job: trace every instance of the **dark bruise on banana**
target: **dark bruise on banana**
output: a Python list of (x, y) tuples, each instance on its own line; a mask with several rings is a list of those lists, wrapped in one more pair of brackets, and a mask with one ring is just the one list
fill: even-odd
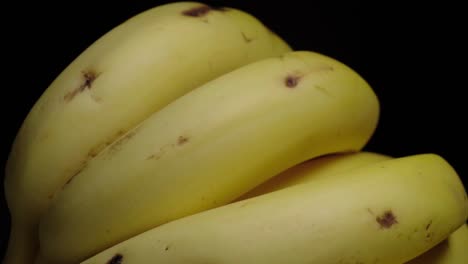
[(394, 225), (398, 223), (398, 222), (395, 215), (392, 211), (393, 210), (387, 210), (381, 215), (376, 217), (376, 222), (379, 224), (380, 228), (385, 229), (391, 228)]
[(241, 31), (241, 35), (243, 39), (246, 43), (249, 43), (253, 41), (253, 38), (248, 36), (247, 35), (246, 33), (242, 32)]
[(229, 8), (223, 7), (212, 7), (208, 5), (199, 5), (186, 10), (185, 10), (181, 13), (185, 16), (194, 17), (202, 17), (206, 16), (209, 12), (214, 11), (216, 11), (225, 12), (229, 10)]
[(285, 86), (289, 88), (293, 88), (297, 86), (302, 76), (298, 74), (291, 74), (286, 76), (284, 82)]
[(194, 17), (202, 17), (207, 15), (212, 9), (210, 6), (206, 5), (201, 5), (194, 7), (187, 10), (185, 10), (181, 13), (185, 16)]
[(384, 211), (380, 214), (376, 216), (372, 209), (368, 208), (367, 209), (367, 210), (371, 215), (375, 217), (375, 221), (377, 222), (381, 230), (382, 229), (388, 229), (398, 223), (395, 213), (390, 209), (388, 209)]
[[(335, 70), (333, 66), (325, 65), (321, 65), (321, 66), (314, 68), (308, 70), (306, 74), (298, 70), (288, 74), (283, 78), (284, 87), (292, 89), (297, 88), (301, 81), (306, 75), (315, 73), (316, 72), (321, 72), (326, 71), (330, 72)], [(329, 96), (332, 96), (326, 88), (321, 85), (315, 84), (314, 87), (315, 88), (321, 92)], [(279, 58), (280, 60), (284, 60), (284, 56), (280, 56)]]
[(119, 264), (123, 263), (123, 255), (121, 254), (116, 254), (105, 264)]
[[(393, 210), (389, 209), (385, 210), (381, 214), (377, 215), (369, 208), (366, 210), (373, 216), (379, 227), (382, 230), (390, 229), (399, 223), (395, 214)], [(413, 235), (420, 231), (424, 231), (424, 238), (426, 242), (430, 242), (434, 239), (435, 233), (433, 229), (433, 220), (429, 219), (421, 228), (415, 227), (411, 234), (398, 233), (396, 237), (400, 239), (405, 237), (407, 240), (411, 240)], [(454, 231), (456, 230), (452, 230), (452, 232)]]
[[(106, 159), (110, 158), (122, 149), (124, 145), (134, 137), (137, 133), (140, 127), (136, 127), (126, 132), (126, 134), (124, 130), (119, 130), (115, 141), (111, 143), (106, 143), (107, 149), (103, 150), (102, 154), (105, 155), (102, 157)], [(181, 134), (171, 143), (166, 144), (160, 147), (159, 150), (150, 155), (146, 157), (146, 160), (157, 160), (162, 157), (165, 153), (171, 149), (185, 145), (190, 141), (190, 137), (185, 134)], [(97, 154), (92, 156), (88, 154), (88, 160), (94, 158)], [(79, 171), (75, 175), (79, 173)]]
[[(225, 7), (214, 7), (207, 5), (199, 5), (183, 11), (182, 10), (182, 15), (184, 16), (197, 18), (201, 18), (203, 23), (204, 22), (206, 23), (210, 22), (207, 20), (207, 15), (213, 11), (224, 12), (226, 12), (230, 10), (229, 8)], [(241, 31), (240, 34), (245, 43), (251, 43), (255, 38), (251, 36), (248, 36), (245, 32)], [(269, 31), (273, 34), (274, 34), (271, 30)]]
[[(380, 214), (379, 215), (375, 215), (373, 211), (369, 208), (368, 207), (368, 212), (375, 217), (375, 221), (379, 224), (378, 225), (381, 230), (391, 229), (394, 225), (400, 224), (394, 212), (390, 209), (384, 211)], [(425, 231), (425, 239), (427, 242), (431, 242), (434, 236), (434, 231), (430, 229), (434, 221), (430, 220), (427, 223), (421, 230)], [(398, 233), (397, 237), (401, 239), (402, 237), (406, 237), (406, 239), (410, 240), (412, 236), (413, 235), (419, 231), (421, 229), (416, 228), (413, 230), (413, 234), (408, 234)]]
[(153, 153), (146, 157), (146, 160), (157, 160), (161, 158), (169, 149), (172, 149), (177, 146), (181, 146), (184, 145), (189, 142), (190, 138), (189, 137), (185, 135), (181, 135), (176, 139), (176, 143), (171, 143), (161, 146), (158, 151)]
[(86, 90), (87, 89), (91, 89), (95, 80), (99, 77), (100, 73), (90, 69), (91, 70), (83, 70), (81, 73), (82, 77), (82, 81), (80, 85), (74, 89), (66, 93), (63, 98), (65, 102), (69, 102), (73, 99), (79, 94)]

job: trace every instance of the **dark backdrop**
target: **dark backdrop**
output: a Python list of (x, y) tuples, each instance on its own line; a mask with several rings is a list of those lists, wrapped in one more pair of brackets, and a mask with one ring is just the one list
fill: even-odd
[[(344, 4), (333, 1), (291, 1), (204, 1), (209, 4), (239, 8), (254, 15), (287, 41), (297, 50), (310, 50), (320, 52), (342, 61), (360, 73), (372, 86), (380, 99), (381, 107), (381, 119), (375, 134), (365, 149), (395, 156), (432, 152), (442, 155), (453, 165), (467, 186), (467, 169), (462, 151), (466, 144), (464, 123), (465, 118), (462, 93), (467, 84), (460, 78), (463, 74), (460, 43), (462, 34), (461, 17), (456, 15), (460, 7), (437, 3), (432, 6), (428, 3), (418, 6), (397, 3), (374, 6), (356, 1), (348, 1)], [(3, 127), (1, 161), (4, 166), (13, 139), (28, 111), (54, 78), (81, 52), (96, 39), (131, 16), (154, 6), (172, 1), (124, 1), (102, 4), (87, 0), (71, 3), (64, 1), (52, 4), (46, 1), (25, 4), (21, 2), (4, 7), (3, 11), (12, 17), (4, 17), (2, 41), (6, 46), (3, 50), (2, 93)], [(5, 248), (9, 225), (9, 218), (3, 196), (3, 181), (2, 177), (1, 224), (1, 255)]]

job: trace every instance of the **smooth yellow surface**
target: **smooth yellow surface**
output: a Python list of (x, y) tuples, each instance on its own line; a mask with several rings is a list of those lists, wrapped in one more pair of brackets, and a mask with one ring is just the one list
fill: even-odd
[(392, 157), (379, 153), (364, 151), (359, 152), (345, 153), (341, 153), (319, 157), (312, 159), (297, 165), (284, 171), (265, 182), (257, 187), (235, 200), (241, 200), (249, 198), (271, 192), (295, 185), (314, 181), (326, 177), (332, 177), (332, 175), (362, 166), (389, 159)]
[(468, 225), (464, 224), (459, 228), (455, 231), (446, 239), (423, 254), (412, 260), (406, 263), (409, 264), (464, 264), (468, 263)]
[(42, 255), (54, 263), (73, 263), (116, 243), (159, 225), (178, 218), (225, 204), (289, 167), (308, 159), (328, 153), (361, 149), (370, 138), (377, 124), (379, 111), (378, 100), (372, 89), (356, 72), (336, 60), (313, 52), (297, 51), (275, 58), (266, 59), (240, 68), (200, 87), (181, 97), (147, 119), (118, 142), (103, 151), (79, 174), (64, 188), (43, 218), (39, 229)]
[(6, 198), (13, 217), (13, 230), (5, 263), (30, 263), (32, 254), (37, 246), (35, 236), (38, 217), (47, 209), (54, 194), (91, 159), (105, 147), (154, 112), (160, 109), (181, 95), (214, 78), (238, 67), (260, 59), (278, 55), (291, 50), (281, 38), (275, 35), (258, 20), (245, 12), (233, 9), (213, 10), (199, 17), (187, 16), (182, 12), (204, 5), (196, 2), (181, 2), (159, 6), (132, 17), (100, 38), (71, 63), (53, 82), (39, 99), (27, 117), (16, 138), (7, 164), (5, 186)]
[(158, 227), (134, 237), (108, 249), (87, 260), (82, 264), (97, 264), (106, 263), (114, 257), (120, 256), (123, 263), (141, 264), (150, 263), (181, 264), (191, 263), (256, 264), (298, 264), (375, 263), (388, 264), (403, 263), (426, 251), (444, 239), (452, 232), (463, 225), (468, 216), (468, 201), (462, 182), (451, 166), (440, 156), (432, 154), (420, 154), (382, 161), (326, 177), (220, 207), (183, 218)]

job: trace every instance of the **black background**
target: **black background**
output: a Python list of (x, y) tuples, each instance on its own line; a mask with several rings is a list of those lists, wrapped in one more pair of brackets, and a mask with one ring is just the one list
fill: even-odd
[[(379, 98), (381, 105), (380, 122), (373, 137), (365, 149), (395, 156), (400, 156), (430, 152), (440, 154), (455, 167), (467, 187), (467, 168), (462, 150), (466, 146), (464, 105), (462, 92), (466, 87), (466, 82), (462, 79), (464, 72), (461, 46), (461, 39), (466, 30), (461, 30), (463, 24), (457, 12), (463, 8), (448, 3), (443, 6), (439, 3), (414, 6), (396, 2), (386, 4), (382, 2), (377, 6), (357, 1), (302, 1), (203, 1), (207, 4), (239, 8), (255, 16), (289, 43), (296, 50), (308, 50), (320, 52), (338, 59), (357, 71), (371, 84)], [(91, 43), (118, 24), (144, 10), (170, 1), (123, 1), (101, 5), (95, 1), (63, 2), (53, 3), (42, 1), (38, 3), (18, 3), (3, 7), (4, 14), (11, 14), (3, 24), (2, 43), (7, 46), (3, 48), (2, 92), (3, 128), (1, 160), (4, 166), (13, 139), (23, 120), (34, 103), (55, 77)], [(3, 182), (2, 178), (1, 223), (1, 254), (5, 248), (9, 224), (9, 220), (3, 195)]]

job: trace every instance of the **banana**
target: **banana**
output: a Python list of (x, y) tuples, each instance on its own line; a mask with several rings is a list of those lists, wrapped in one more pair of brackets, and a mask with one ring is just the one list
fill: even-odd
[[(268, 193), (299, 184), (308, 183), (330, 177), (332, 177), (339, 172), (341, 176), (346, 176), (346, 171), (363, 166), (385, 160), (391, 159), (392, 157), (378, 153), (372, 152), (362, 151), (354, 153), (340, 153), (316, 158), (297, 165), (283, 172), (255, 188), (235, 201), (239, 201)], [(460, 227), (445, 240), (423, 254), (406, 263), (409, 264), (465, 264), (468, 260), (468, 251), (465, 249), (468, 244), (468, 225), (466, 224)]]
[(153, 113), (188, 91), (214, 78), (253, 61), (281, 54), (292, 49), (282, 39), (273, 33), (254, 17), (242, 11), (231, 8), (215, 9), (198, 2), (179, 2), (155, 7), (131, 18), (104, 35), (79, 55), (50, 85), (32, 108), (19, 131), (11, 150), (6, 169), (5, 190), (8, 205), (12, 215), (12, 231), (5, 263), (30, 263), (36, 247), (37, 218), (48, 208), (55, 193), (105, 147)]
[(343, 63), (324, 55), (308, 51), (294, 51), (246, 65), (205, 84), (177, 99), (167, 106), (154, 114), (96, 156), (56, 197), (49, 210), (44, 214), (40, 224), (39, 233), (42, 258), (52, 263), (75, 263), (119, 242), (152, 228), (178, 218), (228, 203), (283, 170), (307, 159), (328, 153), (359, 150), (367, 143), (376, 127), (379, 115), (379, 102), (373, 90), (361, 76)]
[(410, 261), (406, 264), (466, 264), (468, 261), (468, 252), (467, 248), (468, 242), (468, 224), (464, 224), (455, 231), (446, 239), (437, 245), (421, 255)]
[(364, 151), (359, 152), (345, 153), (335, 153), (331, 155), (327, 155), (322, 157), (318, 157), (304, 162), (282, 172), (235, 200), (238, 201), (250, 198), (296, 185), (317, 180), (325, 177), (329, 177), (337, 173), (343, 172), (362, 166), (384, 160), (390, 159), (393, 157), (379, 153)]
[(374, 163), (266, 194), (240, 201), (175, 220), (129, 239), (101, 252), (81, 263), (86, 264), (117, 263), (154, 263), (177, 264), (187, 263), (262, 264), (294, 264), (317, 263), (324, 264), (347, 263), (378, 263), (387, 264), (404, 263), (437, 244), (464, 223), (468, 216), (468, 200), (461, 180), (447, 161), (435, 154), (418, 154)]

